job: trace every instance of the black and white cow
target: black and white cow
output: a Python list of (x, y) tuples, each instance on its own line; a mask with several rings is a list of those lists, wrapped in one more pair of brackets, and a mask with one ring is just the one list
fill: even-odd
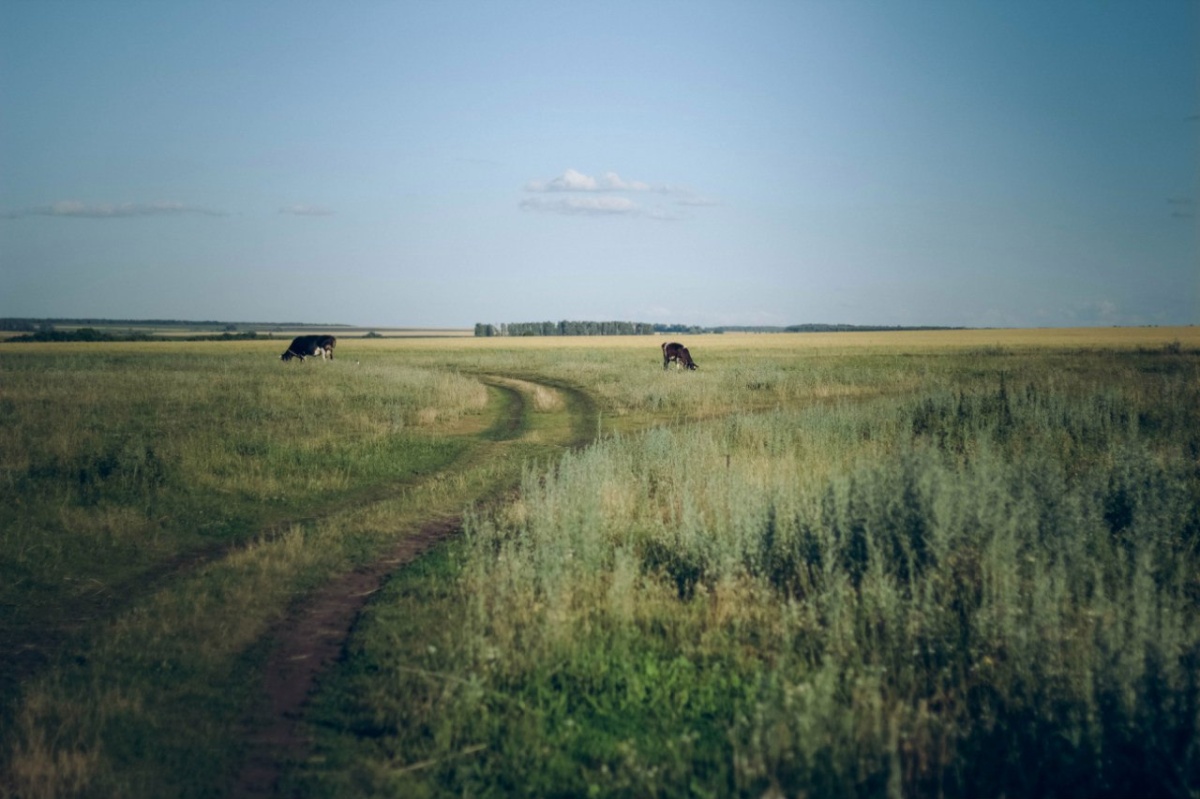
[(287, 350), (281, 355), (281, 360), (288, 361), (294, 358), (298, 358), (302, 361), (308, 356), (333, 359), (333, 354), (336, 343), (336, 337), (328, 335), (302, 335), (294, 338)]
[(690, 370), (695, 370), (699, 367), (693, 360), (687, 348), (682, 344), (675, 342), (665, 342), (662, 344), (663, 358), (663, 367), (665, 371), (670, 363), (674, 361)]

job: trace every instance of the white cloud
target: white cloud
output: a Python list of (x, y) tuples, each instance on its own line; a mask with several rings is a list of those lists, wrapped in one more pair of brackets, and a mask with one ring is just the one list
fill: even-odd
[(639, 181), (625, 181), (615, 172), (610, 171), (604, 173), (600, 178), (599, 183), (602, 190), (623, 191), (650, 191), (651, 187), (647, 184)]
[(572, 169), (567, 169), (563, 174), (548, 181), (533, 180), (526, 184), (525, 191), (536, 192), (577, 191), (585, 192), (596, 191), (598, 187), (596, 179)]
[(567, 169), (561, 175), (549, 180), (536, 180), (525, 183), (524, 190), (533, 193), (565, 193), (571, 196), (562, 199), (530, 198), (521, 202), (520, 207), (525, 210), (572, 215), (611, 216), (615, 215), (638, 216), (660, 221), (676, 221), (686, 218), (659, 205), (646, 209), (625, 196), (590, 197), (585, 195), (604, 193), (614, 195), (644, 193), (653, 193), (678, 196), (677, 205), (697, 207), (715, 205), (716, 201), (686, 189), (665, 185), (654, 186), (645, 182), (625, 179), (613, 171), (604, 172), (597, 178), (572, 169)]
[(334, 211), (325, 207), (303, 204), (298, 204), (280, 208), (278, 213), (300, 216), (331, 216), (335, 214)]
[(637, 205), (627, 198), (619, 197), (567, 197), (559, 199), (530, 198), (522, 201), (520, 205), (523, 210), (556, 213), (570, 215), (603, 216), (615, 216), (619, 215), (634, 216), (644, 213)]
[(563, 174), (550, 180), (536, 180), (528, 182), (525, 187), (526, 192), (596, 192), (619, 191), (651, 191), (651, 185), (638, 181), (626, 181), (613, 171), (604, 172), (598, 179), (572, 169), (567, 169)]
[(172, 202), (105, 204), (89, 204), (73, 200), (57, 201), (49, 205), (33, 207), (3, 214), (4, 218), (18, 218), (28, 216), (40, 216), (86, 218), (100, 219), (183, 215), (188, 214), (210, 216), (229, 216), (226, 212), (195, 206)]

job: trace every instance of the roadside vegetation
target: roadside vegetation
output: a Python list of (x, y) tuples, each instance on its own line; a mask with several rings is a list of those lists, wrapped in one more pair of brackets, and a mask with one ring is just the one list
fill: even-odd
[(281, 796), (1049, 795), (1192, 794), (1199, 790), (1200, 657), (1200, 339), (1186, 331), (1102, 331), (1035, 341), (1025, 331), (689, 338), (699, 372), (663, 371), (656, 339), (356, 340), (329, 363), (279, 364), (277, 343), (30, 344), (0, 353), (0, 546), (0, 633), (7, 645), (0, 709), (0, 788), (21, 796), (216, 795), (229, 792), (244, 756), (273, 626), (332, 576), (366, 563), (425, 520), (467, 512), (465, 535), (397, 575), (370, 603), (337, 670), (326, 675), (306, 714), (317, 749), (285, 773)]

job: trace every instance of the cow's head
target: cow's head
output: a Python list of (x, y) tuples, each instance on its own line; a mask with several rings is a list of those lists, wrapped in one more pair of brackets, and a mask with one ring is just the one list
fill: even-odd
[(290, 349), (283, 353), (280, 357), (281, 361), (286, 362), (297, 356)]

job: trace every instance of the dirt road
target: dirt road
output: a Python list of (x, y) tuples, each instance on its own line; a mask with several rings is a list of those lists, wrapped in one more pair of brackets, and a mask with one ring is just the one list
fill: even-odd
[[(305, 758), (311, 742), (303, 735), (302, 717), (305, 704), (321, 673), (337, 661), (360, 613), (388, 577), (461, 530), (461, 514), (429, 518), (414, 529), (398, 531), (395, 544), (384, 555), (369, 564), (342, 575), (297, 602), (273, 634), (274, 641), (263, 677), (262, 692), (266, 709), (247, 719), (247, 759), (230, 792), (235, 797), (273, 797), (285, 764)], [(558, 409), (540, 412), (555, 417), (539, 427), (541, 443), (565, 449), (587, 445), (596, 430), (596, 407), (589, 396), (571, 387), (523, 377), (488, 375), (480, 377), (501, 399), (492, 425), (479, 437), (488, 443), (479, 460), (511, 455), (515, 444), (530, 436), (534, 391), (548, 392), (562, 398)], [(495, 501), (513, 485), (492, 485), (489, 497), (476, 497)]]

